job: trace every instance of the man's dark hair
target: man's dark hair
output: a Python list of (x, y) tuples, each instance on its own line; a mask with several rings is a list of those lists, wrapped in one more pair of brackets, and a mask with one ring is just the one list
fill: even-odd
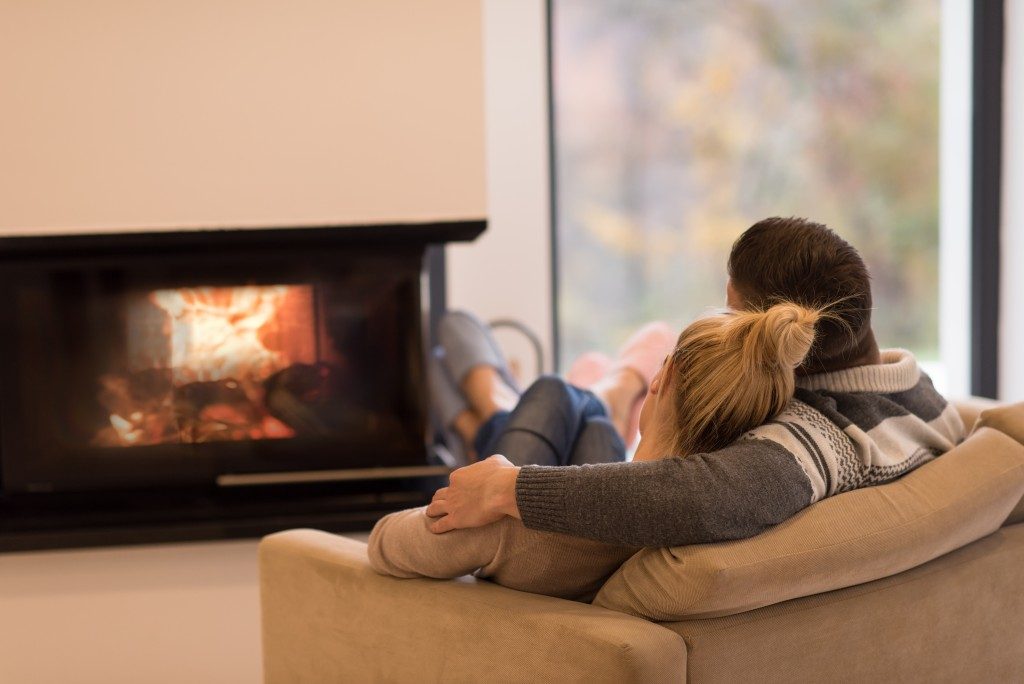
[(872, 303), (869, 273), (858, 251), (825, 225), (804, 219), (772, 217), (758, 222), (745, 231), (733, 244), (728, 263), (728, 271), (733, 287), (744, 300), (747, 308), (765, 308), (784, 300), (815, 308), (826, 307), (829, 314), (818, 323), (817, 338), (803, 366), (808, 371), (823, 370), (861, 357), (874, 342), (870, 324)]

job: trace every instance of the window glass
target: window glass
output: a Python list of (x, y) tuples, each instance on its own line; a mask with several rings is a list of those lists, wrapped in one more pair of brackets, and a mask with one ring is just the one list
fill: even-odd
[(749, 225), (767, 216), (802, 216), (826, 223), (860, 250), (872, 271), (875, 302), (874, 323), (880, 345), (910, 348), (924, 361), (939, 359), (938, 320), (940, 7), (939, 1), (751, 0), (724, 3), (712, 0), (552, 0), (556, 226), (558, 249), (560, 356), (563, 366), (584, 350), (613, 350), (637, 324), (658, 317), (682, 325), (710, 307), (724, 305), (725, 266), (731, 242)]

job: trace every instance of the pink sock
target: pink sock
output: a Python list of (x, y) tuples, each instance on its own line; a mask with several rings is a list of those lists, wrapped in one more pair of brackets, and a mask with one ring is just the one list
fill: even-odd
[(667, 355), (672, 352), (676, 341), (676, 334), (670, 326), (663, 322), (657, 321), (646, 324), (634, 333), (624, 344), (620, 350), (612, 370), (628, 368), (634, 371), (643, 379), (645, 386), (649, 386), (650, 382), (661, 367)]
[(607, 373), (612, 364), (612, 360), (607, 355), (594, 351), (584, 353), (574, 361), (566, 375), (566, 379), (570, 384), (583, 389), (589, 389)]

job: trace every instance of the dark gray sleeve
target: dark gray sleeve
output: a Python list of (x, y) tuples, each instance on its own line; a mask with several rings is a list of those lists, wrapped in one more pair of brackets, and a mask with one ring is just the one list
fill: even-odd
[(589, 538), (608, 543), (638, 546), (670, 546), (714, 542), (750, 537), (794, 515), (811, 503), (813, 494), (809, 480), (792, 454), (779, 444), (766, 440), (744, 440), (712, 453), (645, 462), (558, 467), (523, 466), (516, 483), (516, 497), (523, 523), (529, 528)]

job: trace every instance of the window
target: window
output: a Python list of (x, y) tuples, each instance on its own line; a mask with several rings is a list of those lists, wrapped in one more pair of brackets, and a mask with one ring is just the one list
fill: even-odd
[[(965, 195), (969, 170), (969, 113), (958, 118), (941, 111), (948, 101), (969, 104), (969, 90), (950, 100), (939, 88), (961, 87), (968, 73), (954, 84), (942, 55), (952, 46), (969, 65), (969, 26), (960, 45), (942, 36), (944, 3), (933, 1), (849, 2), (845, 0), (750, 0), (730, 4), (709, 0), (551, 0), (559, 350), (563, 364), (587, 349), (613, 349), (636, 325), (661, 317), (681, 326), (710, 307), (724, 304), (725, 266), (730, 245), (745, 228), (767, 215), (804, 216), (828, 224), (862, 252), (873, 275), (875, 329), (881, 346), (909, 347), (926, 363), (939, 385), (945, 385), (948, 364), (966, 368), (967, 345), (940, 345), (940, 194), (946, 223), (941, 235), (968, 236), (969, 205), (944, 198)], [(955, 172), (940, 180), (940, 149), (942, 164)], [(965, 254), (946, 254), (946, 259), (967, 259)], [(967, 275), (951, 267), (950, 278)]]

